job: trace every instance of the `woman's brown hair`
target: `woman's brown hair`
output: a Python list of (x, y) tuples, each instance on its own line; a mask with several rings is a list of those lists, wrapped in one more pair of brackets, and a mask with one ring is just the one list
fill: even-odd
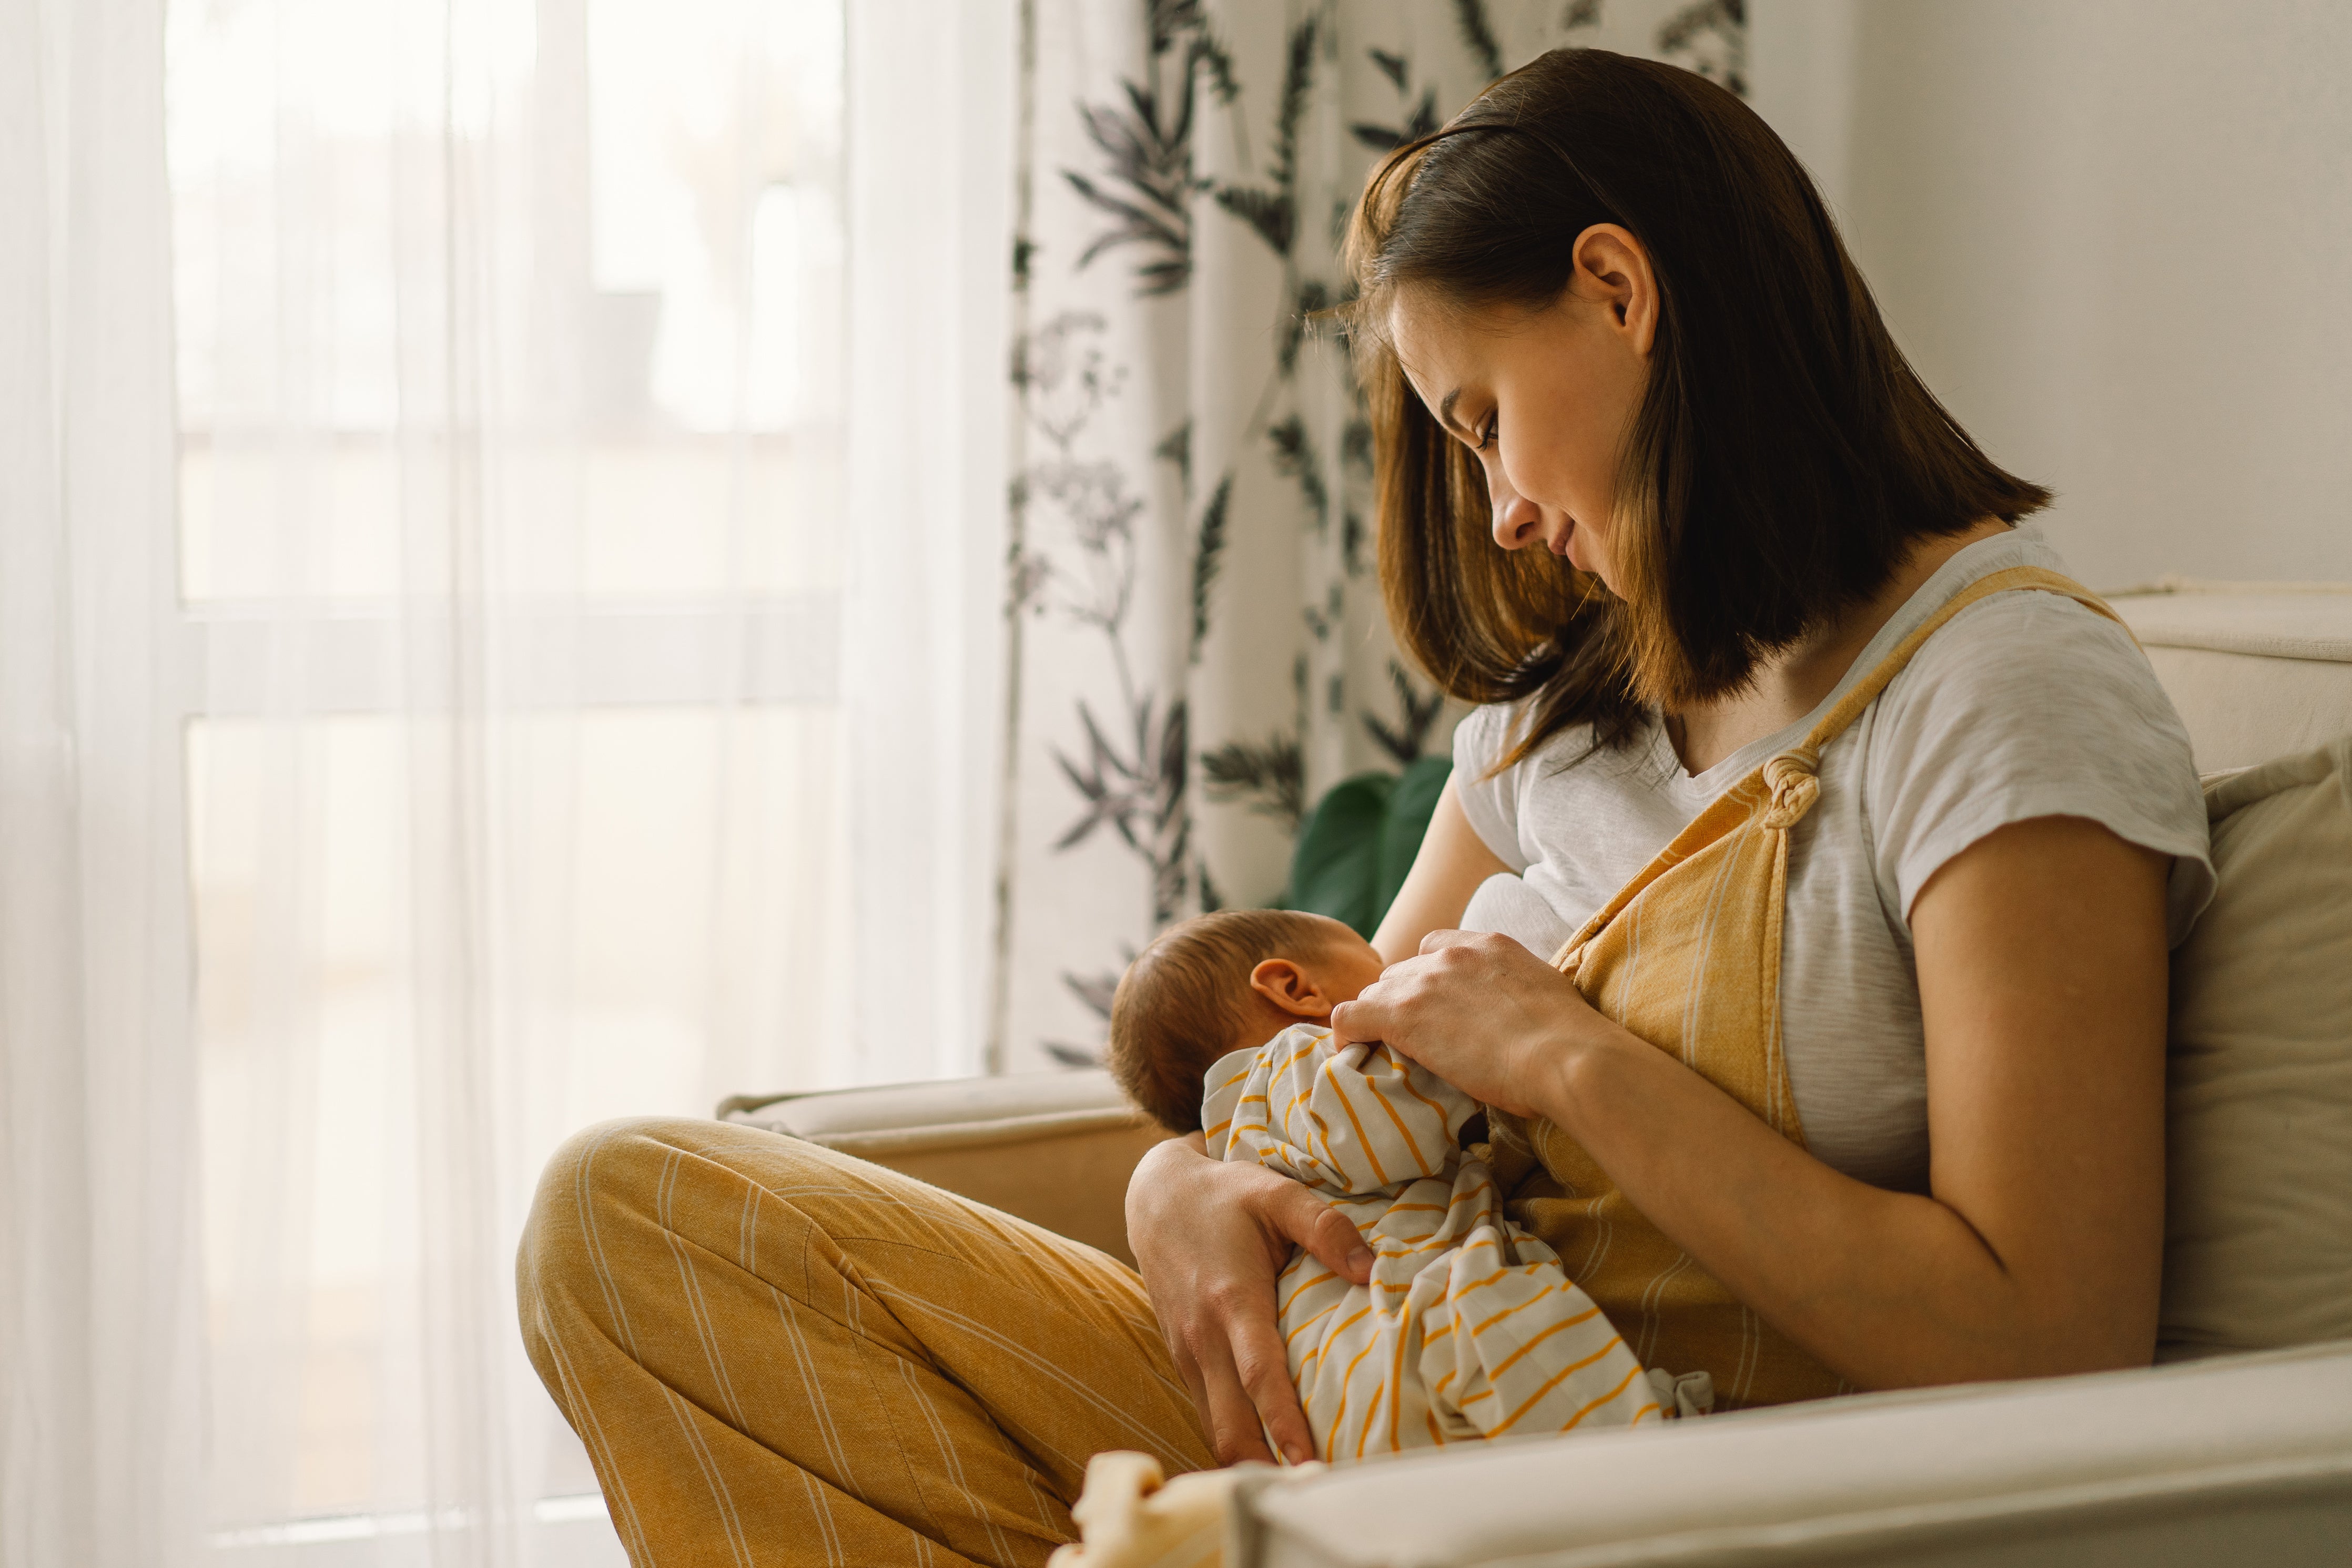
[[(2011, 523), (2049, 503), (2048, 491), (1996, 466), (1926, 388), (1897, 349), (1809, 176), (1776, 134), (1735, 95), (1693, 73), (1658, 63), (1588, 49), (1553, 51), (1496, 82), (1448, 125), (1387, 157), (1371, 175), (1348, 239), (1357, 297), (1344, 310), (1377, 439), (1381, 578), (1399, 642), (1448, 693), (1467, 702), (1524, 704), (1507, 764), (1569, 727), (1590, 723), (1595, 747), (1624, 745), (1652, 706), (1671, 709), (1738, 690), (1759, 661), (1881, 589), (1917, 538), (1959, 532), (1989, 515)], [(1622, 225), (1646, 248), (1660, 298), (1648, 384), (1623, 455), (1612, 534), (1623, 599), (1544, 549), (1502, 550), (1492, 542), (1484, 476), (1473, 455), (1440, 427), (1406, 382), (1384, 329), (1395, 291), (1409, 287), (1450, 308), (1535, 309), (1555, 303), (1570, 285), (1576, 237), (1595, 224)]]

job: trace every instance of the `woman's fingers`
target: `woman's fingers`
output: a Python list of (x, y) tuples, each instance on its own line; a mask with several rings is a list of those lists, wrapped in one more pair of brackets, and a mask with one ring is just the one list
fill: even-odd
[(1253, 1428), (1261, 1423), (1286, 1462), (1297, 1465), (1314, 1458), (1313, 1436), (1290, 1375), (1286, 1347), (1276, 1322), (1269, 1317), (1251, 1315), (1237, 1319), (1233, 1325), (1233, 1341), (1236, 1369), (1254, 1409)]
[[(1339, 1004), (1328, 1017), (1336, 1048), (1361, 1042), (1381, 1042), (1403, 1049), (1413, 1032), (1409, 1009), (1412, 1000), (1418, 993), (1413, 974), (1398, 975), (1399, 966), (1392, 966), (1388, 975), (1351, 1000)], [(1422, 960), (1405, 960), (1405, 964), (1420, 964)]]
[(1191, 1394), (1220, 1463), (1271, 1458), (1264, 1430), (1272, 1429), (1286, 1458), (1312, 1458), (1312, 1438), (1290, 1381), (1275, 1305), (1276, 1278), (1297, 1247), (1306, 1246), (1328, 1265), (1359, 1280), (1368, 1277), (1370, 1255), (1346, 1218), (1297, 1182), (1257, 1167), (1210, 1160), (1192, 1140), (1171, 1140), (1147, 1154), (1129, 1188), (1129, 1234), (1179, 1375)]
[(1338, 1004), (1328, 1017), (1335, 1048), (1344, 1048), (1349, 1044), (1387, 1040), (1396, 1020), (1389, 997), (1379, 994), (1383, 982), (1377, 982), (1356, 998)]
[(1292, 1463), (1314, 1458), (1312, 1432), (1292, 1382), (1275, 1301), (1277, 1275), (1299, 1248), (1355, 1284), (1369, 1283), (1374, 1256), (1346, 1215), (1303, 1185), (1256, 1166), (1210, 1160), (1196, 1145), (1171, 1140), (1146, 1155), (1129, 1187), (1128, 1211), (1129, 1236), (1179, 1375), (1192, 1395), (1220, 1463), (1270, 1458), (1267, 1436)]
[(1428, 934), (1422, 941), (1419, 956), (1387, 966), (1381, 976), (1353, 999), (1337, 1005), (1328, 1019), (1338, 1046), (1374, 1040), (1398, 1046), (1412, 1032), (1412, 1004), (1424, 995), (1427, 979), (1435, 968), (1429, 956), (1450, 946), (1478, 942), (1479, 934), (1441, 929)]
[(1204, 1422), (1208, 1420), (1209, 1404), (1205, 1379), (1186, 1339), (1173, 1324), (1162, 1322), (1161, 1332), (1179, 1377)]
[(1196, 1405), (1203, 1413), (1213, 1449), (1222, 1466), (1251, 1459), (1270, 1460), (1273, 1457), (1264, 1440), (1255, 1403), (1236, 1365), (1234, 1351), (1227, 1337), (1236, 1324), (1213, 1319), (1202, 1342), (1196, 1348), (1201, 1387), (1194, 1392)]
[(1201, 1409), (1220, 1464), (1272, 1458), (1266, 1440), (1269, 1434), (1285, 1459), (1296, 1464), (1314, 1458), (1313, 1437), (1289, 1373), (1286, 1346), (1269, 1303), (1255, 1290), (1228, 1286), (1209, 1291), (1202, 1333), (1184, 1359), (1197, 1368), (1196, 1406)]
[(1302, 1184), (1285, 1181), (1283, 1190), (1274, 1196), (1267, 1218), (1276, 1231), (1294, 1247), (1303, 1249), (1334, 1272), (1357, 1284), (1369, 1283), (1374, 1256), (1347, 1217)]
[(1516, 941), (1496, 934), (1445, 930), (1427, 934), (1417, 956), (1389, 966), (1379, 980), (1332, 1013), (1334, 1034), (1342, 1043), (1376, 1041), (1486, 1104), (1517, 1113), (1544, 1092), (1561, 1050), (1592, 1015), (1572, 980)]
[(1220, 1464), (1229, 1465), (1251, 1458), (1265, 1460), (1272, 1458), (1262, 1437), (1254, 1399), (1235, 1362), (1234, 1352), (1228, 1339), (1233, 1327), (1213, 1312), (1190, 1331), (1164, 1322), (1162, 1330), (1177, 1371), (1195, 1406)]

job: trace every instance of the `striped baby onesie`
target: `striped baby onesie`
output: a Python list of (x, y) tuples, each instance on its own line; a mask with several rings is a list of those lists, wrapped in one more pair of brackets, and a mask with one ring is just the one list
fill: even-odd
[(1486, 1164), (1459, 1150), (1460, 1133), (1480, 1107), (1465, 1095), (1380, 1043), (1333, 1048), (1328, 1028), (1300, 1023), (1261, 1047), (1224, 1056), (1207, 1072), (1203, 1120), (1209, 1154), (1223, 1159), (1255, 1161), (1307, 1184), (1347, 1213), (1376, 1256), (1370, 1286), (1353, 1286), (1300, 1250), (1279, 1276), (1277, 1304), (1290, 1369), (1322, 1458), (1334, 1459), (1458, 1441), (1659, 1420), (1664, 1413), (1651, 1380), (1592, 1301), (1568, 1277), (1553, 1249), (1509, 1221)]

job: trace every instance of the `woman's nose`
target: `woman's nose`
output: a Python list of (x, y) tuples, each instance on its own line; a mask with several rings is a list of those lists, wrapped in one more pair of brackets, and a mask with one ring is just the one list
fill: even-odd
[(1538, 505), (1515, 493), (1502, 477), (1498, 465), (1488, 468), (1487, 481), (1493, 504), (1493, 535), (1499, 547), (1513, 551), (1540, 538), (1541, 517)]

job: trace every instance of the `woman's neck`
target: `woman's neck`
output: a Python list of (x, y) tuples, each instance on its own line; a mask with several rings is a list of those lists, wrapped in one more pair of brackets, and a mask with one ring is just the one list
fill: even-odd
[(1694, 775), (1706, 771), (1747, 745), (1780, 731), (1810, 713), (1833, 690), (1872, 639), (1933, 574), (1962, 549), (2011, 529), (2011, 525), (1988, 517), (1959, 534), (1922, 538), (1875, 594), (1840, 617), (1759, 664), (1749, 686), (1725, 697), (1693, 706), (1666, 717), (1667, 733), (1686, 771)]

